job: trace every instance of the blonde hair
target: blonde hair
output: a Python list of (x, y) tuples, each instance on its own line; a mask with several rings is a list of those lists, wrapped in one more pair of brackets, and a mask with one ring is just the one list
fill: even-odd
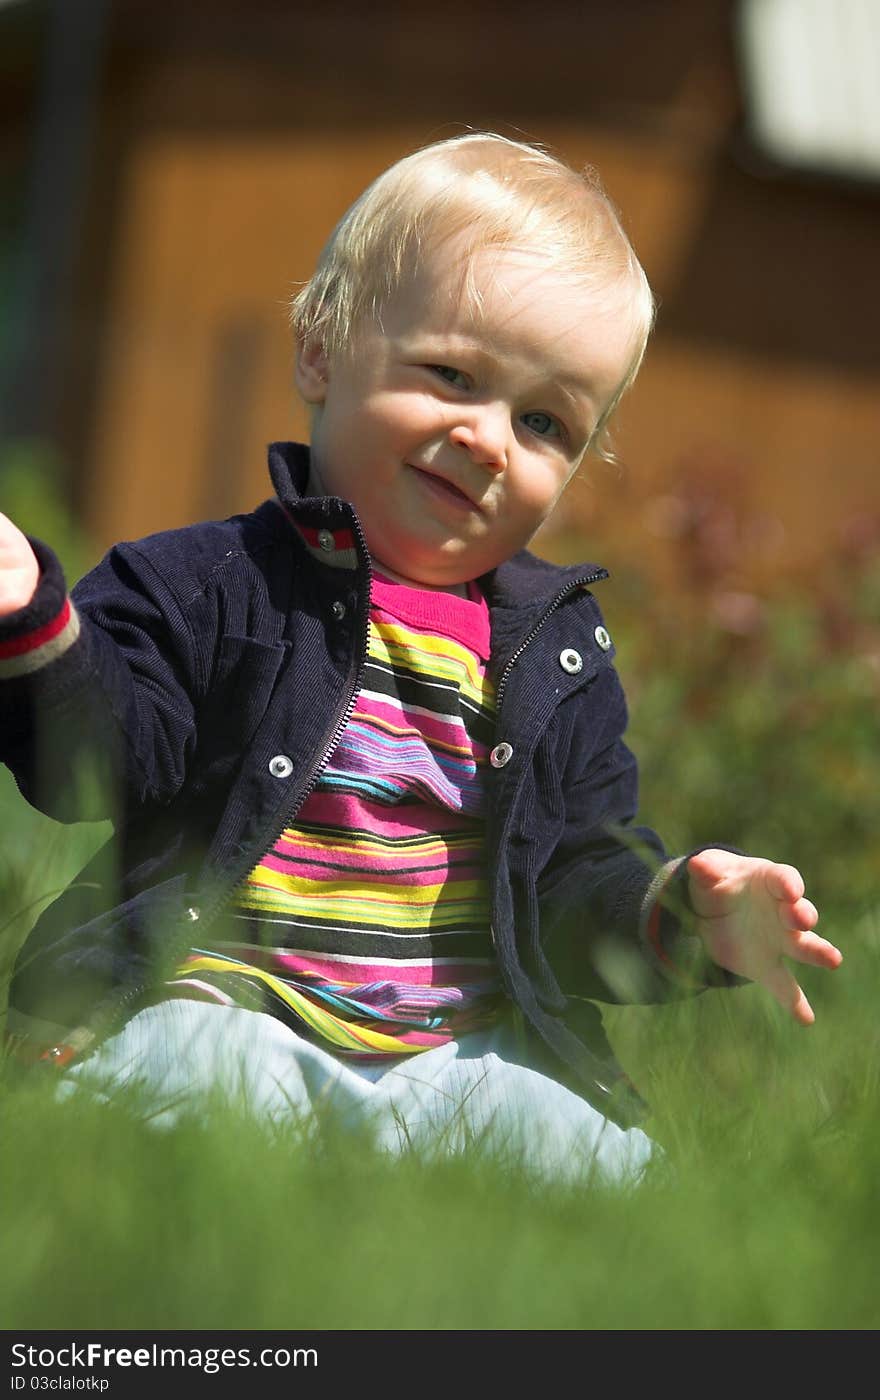
[(609, 445), (602, 446), (610, 416), (638, 373), (654, 321), (655, 304), (648, 280), (596, 171), (588, 165), (578, 172), (539, 146), (518, 142), (494, 133), (471, 133), (430, 143), (387, 168), (353, 203), (331, 233), (312, 277), (292, 299), (289, 319), (301, 345), (320, 344), (328, 356), (341, 355), (368, 318), (380, 322), (382, 311), (403, 281), (416, 273), (422, 260), (448, 240), (456, 238), (456, 255), (464, 261), (466, 289), (477, 300), (468, 265), (475, 251), (493, 247), (537, 250), (555, 266), (592, 290), (614, 291), (629, 284), (633, 321), (633, 357), (625, 377), (597, 425), (592, 439), (600, 456), (614, 459)]

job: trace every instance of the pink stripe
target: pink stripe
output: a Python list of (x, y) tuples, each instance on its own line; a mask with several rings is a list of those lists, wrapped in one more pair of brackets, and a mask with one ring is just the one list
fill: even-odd
[(487, 660), (490, 654), (490, 623), (488, 606), (483, 595), (476, 590), (476, 596), (464, 599), (440, 590), (423, 590), (399, 585), (374, 573), (372, 596), (374, 608), (402, 621), (412, 629), (431, 634), (439, 632), (452, 638)]
[(427, 862), (444, 863), (448, 860), (477, 859), (482, 846), (472, 823), (468, 841), (457, 840), (451, 843), (442, 836), (431, 839), (430, 843), (420, 843), (401, 847), (399, 843), (391, 847), (377, 846), (366, 837), (362, 837), (343, 848), (314, 840), (310, 841), (296, 829), (290, 829), (277, 839), (272, 849), (275, 855), (304, 861), (321, 859), (333, 863), (358, 865), (391, 862), (408, 864), (423, 864)]
[(249, 885), (276, 890), (276, 885), (260, 880), (260, 870), (265, 869), (303, 881), (308, 881), (320, 886), (320, 896), (336, 893), (351, 894), (349, 872), (357, 874), (357, 884), (364, 886), (376, 885), (424, 888), (435, 886), (443, 888), (442, 904), (445, 910), (449, 902), (448, 891), (450, 887), (465, 881), (473, 883), (479, 880), (484, 872), (474, 859), (466, 865), (457, 864), (453, 867), (442, 861), (426, 871), (409, 871), (401, 868), (400, 860), (390, 858), (386, 867), (378, 870), (364, 867), (376, 863), (358, 859), (346, 860), (344, 869), (328, 870), (326, 866), (306, 865), (280, 860), (272, 853), (267, 853), (249, 879)]
[(392, 809), (351, 794), (337, 794), (327, 791), (317, 791), (308, 798), (297, 818), (300, 824), (321, 825), (345, 830), (362, 829), (374, 835), (392, 839), (427, 836), (440, 836), (474, 831), (474, 819), (451, 811), (425, 805), (413, 810), (408, 819), (404, 808)]

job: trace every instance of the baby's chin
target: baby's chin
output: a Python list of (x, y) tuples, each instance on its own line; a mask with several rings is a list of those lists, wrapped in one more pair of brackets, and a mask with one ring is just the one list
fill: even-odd
[(373, 555), (372, 560), (374, 571), (383, 577), (393, 582), (412, 588), (428, 591), (444, 591), (463, 597), (467, 596), (467, 582), (430, 582), (420, 578), (413, 578), (405, 576), (384, 563), (381, 559)]

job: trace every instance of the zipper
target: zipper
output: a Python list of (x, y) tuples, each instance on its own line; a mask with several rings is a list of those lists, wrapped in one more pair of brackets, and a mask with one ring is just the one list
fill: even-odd
[[(510, 673), (515, 664), (527, 647), (535, 638), (544, 624), (566, 598), (579, 589), (609, 577), (608, 570), (600, 567), (592, 572), (572, 581), (555, 596), (539, 620), (515, 650), (504, 667), (496, 693), (496, 710), (499, 717), (503, 693)], [(498, 951), (497, 937), (494, 925), (490, 923), (490, 937), (493, 948)]]
[(545, 623), (565, 599), (578, 590), (609, 577), (608, 569), (599, 568), (590, 573), (572, 581), (556, 595), (533, 628), (515, 650), (506, 664), (501, 676), (496, 693), (496, 708), (499, 715), (504, 691), (512, 668), (529, 645), (535, 638)]
[[(369, 553), (359, 523), (354, 519), (354, 532), (367, 563), (367, 601), (353, 681), (343, 710), (333, 729), (320, 761), (313, 769), (307, 782), (297, 795), (295, 803), (288, 809), (280, 827), (275, 822), (259, 845), (260, 854), (266, 852), (278, 833), (286, 827), (314, 789), (353, 713), (362, 681), (369, 642), (369, 622), (372, 573)], [(204, 912), (192, 908), (188, 913), (192, 926), (198, 925), (200, 930), (206, 930), (215, 920), (254, 865), (254, 858), (249, 857), (246, 862), (240, 862), (230, 880)], [(148, 984), (140, 984), (122, 994), (100, 1019), (94, 1038), (105, 1038), (121, 1020), (126, 1007), (144, 995), (150, 988)], [(68, 1060), (67, 1045), (51, 1047), (45, 1057), (60, 1064)], [(188, 939), (180, 944), (181, 953), (189, 943)]]
[[(288, 825), (315, 787), (353, 713), (362, 681), (369, 641), (369, 620), (372, 571), (369, 555), (360, 525), (355, 517), (353, 521), (355, 535), (367, 564), (367, 601), (353, 681), (343, 710), (324, 749), (323, 756), (313, 769), (306, 783), (297, 795), (296, 801), (288, 808), (280, 826), (274, 823), (263, 840), (259, 844), (259, 854), (265, 853), (279, 833)], [(247, 861), (239, 864), (234, 875), (221, 893), (197, 920), (200, 926), (210, 926), (237, 888), (253, 867), (254, 859), (249, 857)]]
[[(361, 686), (369, 639), (369, 607), (368, 603), (361, 635), (361, 642), (354, 678), (342, 714), (334, 726), (330, 740), (326, 742), (322, 758), (313, 769), (306, 783), (297, 795), (296, 801), (288, 808), (280, 826), (274, 822), (265, 838), (258, 843), (260, 854), (265, 853), (279, 833), (285, 829), (313, 791), (353, 713)], [(200, 928), (209, 926), (214, 921), (239, 885), (253, 867), (254, 859), (250, 858), (241, 864), (223, 891), (197, 920)], [(368, 599), (371, 574), (368, 570)]]

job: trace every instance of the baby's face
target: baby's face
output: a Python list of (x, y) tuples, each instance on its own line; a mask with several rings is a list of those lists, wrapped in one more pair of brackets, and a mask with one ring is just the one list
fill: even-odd
[(416, 586), (451, 589), (492, 569), (527, 544), (551, 511), (583, 455), (598, 420), (626, 374), (634, 353), (633, 320), (625, 292), (591, 293), (557, 274), (539, 256), (512, 250), (483, 250), (472, 261), (472, 278), (481, 298), (478, 312), (462, 289), (461, 263), (427, 265), (419, 277), (399, 290), (382, 312), (382, 324), (362, 328), (351, 351), (328, 360), (317, 348), (300, 355), (296, 372), (300, 392), (315, 409), (312, 434), (313, 492), (348, 499), (356, 509), (373, 559), (393, 575)]

